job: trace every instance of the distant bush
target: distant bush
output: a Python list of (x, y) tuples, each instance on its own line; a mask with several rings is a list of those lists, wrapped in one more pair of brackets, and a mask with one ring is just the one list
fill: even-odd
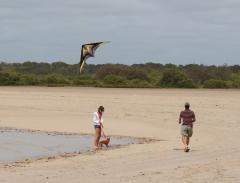
[(97, 71), (96, 76), (97, 79), (104, 79), (106, 76), (111, 75), (116, 75), (124, 77), (129, 80), (135, 79), (148, 80), (148, 78), (147, 74), (143, 71), (139, 69), (135, 68), (132, 68), (129, 66), (117, 64), (115, 65), (111, 64), (107, 64), (103, 66)]
[(47, 63), (39, 63), (27, 61), (28, 62), (25, 62), (21, 64), (15, 64), (16, 70), (18, 72), (22, 74), (34, 74), (38, 75), (49, 74), (51, 73), (51, 64)]
[(34, 75), (22, 75), (19, 80), (18, 83), (18, 85), (39, 85), (40, 83), (39, 77), (38, 77)]
[(232, 87), (235, 88), (240, 88), (240, 75), (236, 74), (233, 74), (232, 77)]
[(160, 79), (161, 81), (162, 76), (162, 72), (156, 71), (151, 71), (151, 73), (150, 71), (148, 75), (149, 81), (149, 83), (153, 86), (158, 87), (159, 83)]
[(144, 80), (148, 81), (149, 79), (146, 73), (143, 71), (135, 69), (129, 69), (128, 73), (126, 73), (126, 75), (127, 79), (131, 80), (135, 79)]
[(203, 87), (206, 88), (228, 88), (230, 87), (228, 82), (221, 80), (210, 79), (210, 80), (205, 81)]
[(17, 85), (18, 81), (19, 83), (20, 78), (18, 74), (14, 72), (10, 72), (11, 71), (7, 72), (0, 72), (0, 85)]
[(237, 80), (233, 80), (232, 85), (233, 88), (240, 88), (240, 78), (239, 80), (235, 79)]
[(43, 76), (43, 78), (41, 78), (41, 84), (49, 86), (59, 86), (70, 85), (71, 83), (68, 79), (61, 75), (53, 74), (49, 75)]
[(102, 80), (100, 79), (104, 79), (107, 76), (111, 75), (126, 76), (126, 74), (128, 71), (129, 67), (125, 65), (118, 64), (112, 65), (114, 64), (107, 64), (105, 65), (104, 65), (100, 68), (97, 70), (96, 74), (96, 78)]
[(124, 77), (115, 75), (109, 75), (105, 77), (104, 80), (103, 79), (105, 85), (111, 87), (127, 87), (127, 83), (128, 84), (126, 79)]
[(73, 81), (73, 85), (82, 86), (98, 86), (98, 81), (96, 81), (93, 77), (89, 76), (78, 76), (80, 77), (76, 77), (72, 79)]
[(152, 85), (147, 81), (138, 79), (134, 79), (130, 81), (129, 82), (128, 86), (134, 88), (150, 88), (154, 86)]
[(192, 80), (188, 78), (186, 74), (178, 70), (174, 69), (168, 69), (164, 71), (161, 79), (158, 85), (161, 87), (174, 88), (195, 88), (195, 86)]
[(80, 86), (98, 86), (98, 81), (94, 80), (74, 80), (73, 83), (73, 85)]
[(153, 63), (127, 65), (119, 64), (100, 64), (96, 65), (90, 64), (86, 64), (83, 74), (79, 74), (79, 64), (68, 64), (61, 61), (49, 63), (27, 61), (22, 63), (10, 63), (0, 62), (0, 85), (29, 85), (52, 86), (83, 86), (106, 87), (139, 87), (143, 88), (148, 87), (184, 88), (204, 87), (205, 88), (240, 88), (240, 65), (236, 65), (230, 66), (226, 65), (220, 66), (210, 65), (210, 66), (195, 64), (181, 65)]

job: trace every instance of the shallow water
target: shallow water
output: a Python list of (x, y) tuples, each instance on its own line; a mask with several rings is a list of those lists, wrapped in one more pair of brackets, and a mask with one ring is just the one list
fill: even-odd
[[(87, 152), (91, 150), (93, 146), (93, 141), (94, 137), (91, 135), (66, 134), (41, 132), (39, 131), (32, 131), (12, 129), (0, 129), (0, 164), (11, 163), (28, 159), (32, 159), (41, 158), (59, 155), (62, 155), (66, 153), (74, 153), (78, 152), (82, 153)], [(136, 143), (138, 143), (138, 140), (133, 138), (127, 137), (111, 137), (111, 143), (110, 141), (111, 146), (122, 145), (126, 145)]]

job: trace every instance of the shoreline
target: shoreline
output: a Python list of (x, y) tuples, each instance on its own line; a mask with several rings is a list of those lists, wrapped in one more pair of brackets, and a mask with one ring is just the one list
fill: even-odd
[[(90, 149), (85, 152), (65, 152), (58, 154), (50, 156), (45, 155), (38, 157), (27, 158), (22, 160), (13, 161), (13, 162), (0, 163), (0, 167), (5, 167), (3, 168), (10, 167), (20, 167), (24, 165), (25, 164), (33, 163), (37, 161), (44, 161), (56, 159), (72, 157), (80, 155), (91, 155), (97, 153), (101, 151), (108, 151), (112, 150), (129, 146), (133, 144), (143, 144), (156, 142), (161, 140), (156, 139), (152, 139), (143, 137), (142, 138), (138, 137), (124, 136), (115, 135), (111, 135), (108, 137), (120, 139), (123, 138), (127, 138), (131, 139), (136, 140), (136, 142), (129, 144), (114, 144), (107, 148), (101, 148), (97, 150)], [(12, 132), (27, 133), (43, 133), (52, 136), (93, 136), (93, 134), (89, 134), (65, 132), (51, 131), (46, 131), (30, 129), (22, 129), (11, 127), (0, 127), (0, 133), (8, 132), (8, 131)]]

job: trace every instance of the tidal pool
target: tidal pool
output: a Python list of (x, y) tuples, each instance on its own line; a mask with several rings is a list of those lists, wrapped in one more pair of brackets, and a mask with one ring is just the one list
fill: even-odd
[[(2, 129), (0, 127), (0, 164), (13, 163), (17, 161), (23, 161), (27, 159), (32, 159), (45, 158), (59, 155), (63, 155), (67, 153), (85, 153), (91, 150), (93, 146), (94, 137), (91, 135), (69, 134), (56, 132), (48, 132), (36, 131), (13, 129), (8, 128)], [(111, 136), (111, 141), (110, 143), (112, 147), (120, 145), (127, 145), (136, 143), (140, 143), (139, 139), (129, 137)]]

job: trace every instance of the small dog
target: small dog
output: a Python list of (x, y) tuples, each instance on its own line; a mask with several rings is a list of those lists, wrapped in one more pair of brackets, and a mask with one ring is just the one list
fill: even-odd
[(99, 142), (100, 147), (103, 147), (104, 144), (107, 148), (108, 147), (110, 142), (110, 138), (108, 136), (106, 139)]

